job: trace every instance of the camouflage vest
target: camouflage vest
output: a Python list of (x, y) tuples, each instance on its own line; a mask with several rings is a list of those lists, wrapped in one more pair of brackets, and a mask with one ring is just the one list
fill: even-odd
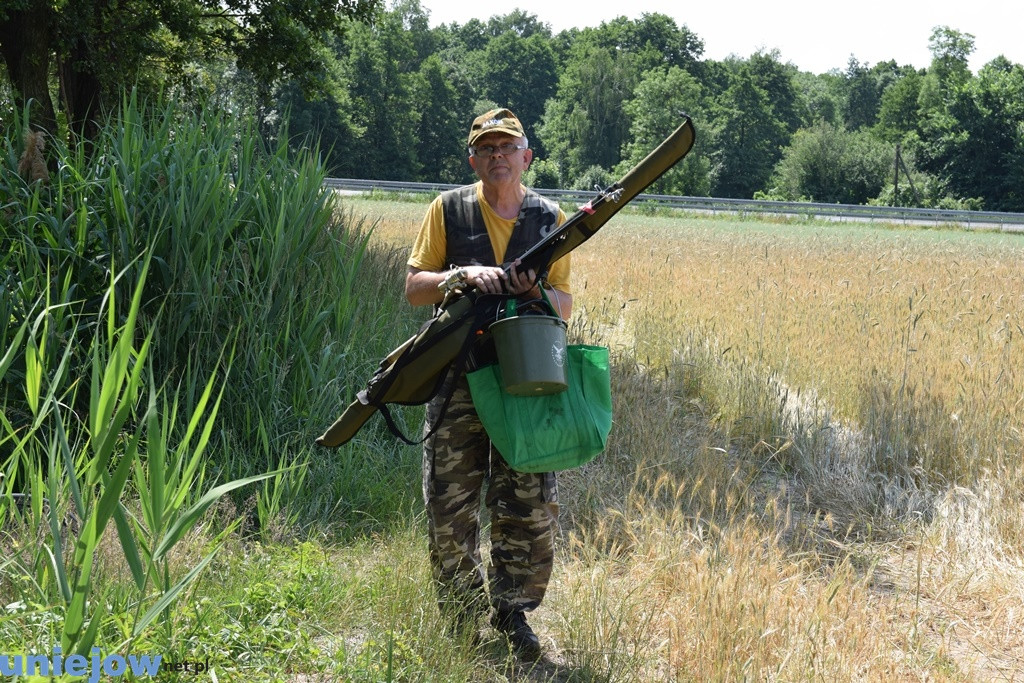
[[(478, 201), (476, 184), (444, 192), (441, 196), (446, 236), (446, 264), (458, 266), (474, 265), (497, 266), (490, 240)], [(527, 188), (519, 215), (513, 229), (505, 254), (505, 263), (511, 262), (554, 230), (558, 225), (559, 207), (555, 202), (546, 199)]]

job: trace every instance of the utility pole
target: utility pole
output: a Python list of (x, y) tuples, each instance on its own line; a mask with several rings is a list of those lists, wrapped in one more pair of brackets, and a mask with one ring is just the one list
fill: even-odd
[(894, 163), (894, 189), (893, 200), (892, 207), (898, 206), (897, 205), (899, 194), (898, 184), (899, 174), (900, 152), (900, 144), (897, 142)]
[(898, 189), (899, 169), (901, 167), (914, 195), (916, 206), (920, 207), (922, 203), (920, 196), (914, 184), (910, 173), (902, 159), (901, 152), (901, 146), (898, 142), (896, 146), (894, 169), (894, 192), (893, 207), (897, 206), (898, 196)]

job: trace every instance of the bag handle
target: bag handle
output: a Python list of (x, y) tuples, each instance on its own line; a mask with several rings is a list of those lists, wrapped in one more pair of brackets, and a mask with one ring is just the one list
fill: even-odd
[[(550, 300), (543, 285), (544, 281), (538, 279), (538, 288), (541, 294), (540, 298), (530, 300), (523, 303), (530, 304), (537, 302), (543, 302), (552, 316), (556, 317), (560, 317)], [(505, 318), (515, 317), (518, 313), (518, 302), (516, 297), (512, 297), (507, 300), (505, 307)]]

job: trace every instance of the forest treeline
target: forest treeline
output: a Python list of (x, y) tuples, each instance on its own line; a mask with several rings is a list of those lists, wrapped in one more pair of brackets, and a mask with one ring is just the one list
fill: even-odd
[[(870, 66), (852, 56), (845, 68), (818, 74), (803, 72), (771, 51), (717, 61), (703, 58), (703, 39), (668, 15), (652, 13), (554, 33), (543, 18), (521, 11), (430, 28), (429, 13), (415, 0), (400, 0), (383, 9), (376, 0), (329, 0), (291, 0), (275, 4), (275, 12), (247, 3), (212, 4), (209, 0), (136, 0), (131, 4), (150, 9), (145, 25), (120, 26), (128, 15), (106, 12), (113, 0), (88, 0), (94, 14), (55, 10), (49, 90), (61, 92), (50, 129), (88, 120), (93, 113), (67, 95), (92, 87), (92, 104), (127, 86), (178, 95), (235, 114), (253, 115), (268, 140), (286, 130), (296, 146), (317, 138), (331, 176), (456, 183), (471, 179), (464, 146), (467, 120), (491, 106), (508, 106), (524, 120), (538, 156), (526, 180), (539, 187), (587, 188), (609, 182), (641, 159), (678, 123), (681, 111), (694, 117), (699, 140), (692, 154), (652, 189), (658, 192), (685, 195), (1024, 211), (1024, 67), (999, 56), (974, 73), (968, 67), (975, 37), (947, 26), (935, 26), (929, 42), (933, 62), (925, 70), (887, 60)], [(9, 55), (15, 11), (0, 9), (0, 41), (13, 87), (3, 98), (8, 108), (24, 106), (25, 99)], [(29, 9), (44, 0), (17, 0)], [(96, 16), (99, 27), (85, 30)]]

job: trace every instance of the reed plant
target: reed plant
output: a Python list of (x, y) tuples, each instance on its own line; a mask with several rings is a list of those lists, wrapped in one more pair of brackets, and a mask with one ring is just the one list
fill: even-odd
[[(6, 226), (0, 251), (8, 281), (0, 294), (0, 328), (5, 344), (38, 300), (50, 308), (45, 365), (54, 367), (67, 347), (72, 376), (89, 363), (85, 353), (113, 263), (129, 269), (111, 295), (123, 304), (137, 275), (139, 253), (152, 252), (154, 261), (140, 303), (140, 319), (154, 324), (152, 355), (155, 376), (176, 386), (185, 408), (194, 408), (207, 378), (224, 370), (222, 350), (232, 340), (235, 355), (225, 382), (220, 438), (231, 445), (215, 457), (214, 465), (240, 477), (306, 458), (313, 433), (332, 420), (344, 396), (409, 328), (388, 323), (405, 317), (396, 297), (380, 295), (401, 278), (400, 261), (382, 249), (369, 247), (370, 225), (340, 207), (336, 195), (323, 187), (324, 172), (316, 147), (290, 138), (285, 128), (268, 144), (251, 120), (234, 118), (215, 109), (142, 101), (129, 95), (93, 144), (81, 143), (70, 149), (55, 141), (51, 146), (55, 169), (46, 183), (18, 174), (19, 127), (8, 131), (5, 162), (0, 168), (0, 198)], [(1, 387), (13, 424), (22, 425), (29, 418), (12, 387), (23, 381), (23, 359), (17, 357)]]
[[(168, 566), (171, 553), (183, 536), (201, 525), (207, 509), (227, 492), (273, 475), (263, 475), (223, 483), (204, 492), (204, 453), (209, 443), (221, 397), (213, 395), (215, 377), (208, 381), (194, 410), (179, 426), (176, 397), (166, 397), (152, 375), (152, 331), (139, 330), (139, 311), (150, 259), (144, 259), (127, 312), (117, 315), (114, 284), (124, 271), (112, 279), (94, 327), (96, 333), (86, 353), (92, 358), (88, 383), (69, 376), (71, 351), (66, 347), (56, 368), (44, 365), (49, 308), (20, 326), (0, 363), (0, 377), (5, 375), (19, 350), (24, 349), (25, 374), (23, 390), (32, 423), (18, 429), (5, 417), (0, 424), (0, 440), (10, 451), (2, 466), (7, 485), (0, 500), (0, 520), (45, 542), (23, 546), (14, 535), (7, 538), (10, 565), (32, 586), (21, 602), (44, 607), (58, 617), (49, 628), (20, 645), (48, 651), (52, 642), (59, 642), (63, 652), (88, 655), (99, 640), (109, 609), (124, 626), (125, 640), (111, 649), (127, 647), (160, 617), (211, 560), (221, 539), (232, 530), (230, 526), (212, 537), (212, 549), (181, 577)], [(130, 596), (111, 605), (97, 596), (97, 554), (109, 524), (114, 523), (123, 561), (136, 587)], [(133, 514), (126, 502), (128, 485), (138, 498), (141, 515)], [(16, 499), (10, 485), (19, 480), (26, 486)], [(87, 404), (87, 413), (79, 414), (73, 406)]]
[[(334, 418), (343, 394), (404, 330), (393, 324), (398, 301), (378, 295), (381, 283), (400, 277), (393, 254), (368, 245), (370, 227), (342, 210), (325, 187), (316, 149), (282, 134), (274, 144), (264, 143), (253, 122), (175, 103), (145, 103), (128, 95), (94, 142), (69, 147), (51, 143), (46, 178), (21, 161), (40, 152), (23, 121), (5, 131), (0, 183), (2, 285), (0, 289), (0, 400), (0, 541), (4, 545), (0, 590), (7, 612), (0, 621), (1, 640), (20, 650), (48, 652), (53, 643), (87, 654), (94, 644), (121, 651), (147, 641), (176, 646), (174, 603), (190, 590), (225, 541), (237, 532), (299, 536), (302, 528), (342, 519), (339, 535), (384, 525), (401, 512), (387, 476), (405, 463), (348, 456), (332, 463), (313, 457), (313, 437)], [(216, 511), (226, 494), (235, 496), (232, 515)], [(311, 472), (322, 486), (310, 495), (302, 485)], [(377, 339), (355, 337), (360, 325), (379, 330)], [(388, 448), (369, 431), (369, 448)], [(261, 482), (263, 487), (241, 494), (244, 486)]]

